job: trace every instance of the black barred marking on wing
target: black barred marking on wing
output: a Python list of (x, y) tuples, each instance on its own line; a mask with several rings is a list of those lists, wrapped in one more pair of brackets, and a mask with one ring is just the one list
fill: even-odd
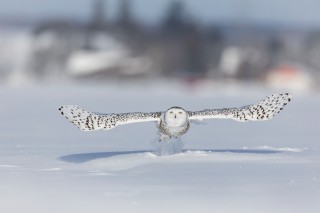
[(239, 108), (235, 108), (213, 109), (208, 109), (200, 111), (193, 112), (189, 112), (189, 119), (197, 119), (202, 120), (200, 119), (219, 118), (228, 118), (233, 119), (238, 121), (259, 120), (268, 120), (273, 118), (277, 114), (291, 101), (292, 95), (288, 93), (282, 94), (276, 94), (268, 96), (264, 99), (256, 104), (244, 106)]
[(103, 126), (103, 117), (100, 117), (100, 116), (93, 113), (88, 112), (76, 106), (70, 105), (66, 105), (68, 106), (61, 106), (59, 109), (62, 115), (72, 123), (78, 127), (80, 129), (84, 131), (90, 131), (98, 129), (101, 129)]
[(62, 115), (72, 123), (80, 129), (84, 131), (90, 131), (102, 129), (108, 130), (120, 125), (131, 123), (147, 121), (156, 121), (160, 120), (161, 112), (151, 113), (139, 113), (141, 112), (133, 113), (111, 114), (105, 114), (89, 112), (82, 109), (77, 106), (71, 105), (67, 105), (65, 106), (61, 106), (59, 109)]
[(117, 122), (117, 118), (116, 120), (117, 115), (115, 114), (111, 114), (111, 116), (105, 116), (105, 117), (103, 116), (99, 117), (103, 120), (101, 120), (101, 124), (105, 125), (104, 126), (103, 128), (106, 130), (111, 129), (117, 126), (118, 125)]

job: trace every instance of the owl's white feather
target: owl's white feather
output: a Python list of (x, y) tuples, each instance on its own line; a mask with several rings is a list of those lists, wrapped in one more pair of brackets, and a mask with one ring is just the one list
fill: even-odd
[(62, 115), (81, 130), (86, 131), (92, 131), (101, 129), (108, 130), (114, 128), (119, 125), (141, 122), (154, 121), (159, 122), (161, 113), (142, 113), (138, 112), (132, 113), (108, 114), (99, 113), (93, 112), (89, 112), (77, 106), (73, 105), (66, 105), (59, 108)]
[(234, 108), (212, 109), (207, 109), (199, 111), (193, 111), (195, 112), (190, 111), (188, 112), (190, 120), (216, 119), (232, 119), (243, 122), (251, 120), (254, 121), (262, 121), (271, 119), (282, 110), (284, 106), (288, 104), (291, 101), (292, 95), (288, 93), (282, 94), (274, 94), (266, 97), (266, 98), (255, 104), (243, 106), (244, 107)]

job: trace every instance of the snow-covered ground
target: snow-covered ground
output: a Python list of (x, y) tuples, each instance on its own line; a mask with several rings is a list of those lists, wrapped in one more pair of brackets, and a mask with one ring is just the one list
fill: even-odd
[(239, 123), (231, 120), (211, 120), (205, 125), (193, 125), (188, 133), (183, 137), (185, 152), (168, 156), (158, 156), (153, 153), (153, 142), (156, 137), (156, 129), (154, 123), (143, 123), (121, 126), (110, 131), (82, 132), (59, 115), (58, 106), (65, 104), (76, 104), (92, 111), (108, 112), (151, 111), (165, 110), (172, 106), (179, 105), (188, 110), (240, 106), (256, 102), (274, 91), (256, 87), (242, 88), (232, 88), (204, 86), (194, 90), (186, 87), (172, 84), (166, 86), (148, 83), (137, 85), (120, 84), (79, 86), (75, 85), (35, 86), (20, 88), (0, 87), (0, 212), (19, 213), (23, 212), (38, 213), (75, 212), (79, 213), (96, 212), (216, 212), (223, 213), (227, 212), (262, 213), (277, 212), (281, 213), (320, 212), (320, 94), (296, 94), (292, 102), (272, 121)]

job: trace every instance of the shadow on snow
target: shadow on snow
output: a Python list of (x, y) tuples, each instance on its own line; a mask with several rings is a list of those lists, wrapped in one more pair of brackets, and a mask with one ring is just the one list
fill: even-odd
[[(85, 153), (73, 154), (62, 156), (58, 159), (65, 162), (74, 163), (83, 163), (94, 160), (104, 158), (108, 158), (112, 157), (117, 156), (132, 154), (138, 154), (150, 152), (153, 153), (155, 152), (152, 150), (138, 150), (134, 151), (123, 151), (105, 152), (89, 153)], [(222, 149), (210, 150), (206, 149), (202, 150), (190, 149), (188, 150), (183, 150), (183, 152), (202, 151), (202, 152), (215, 153), (227, 153), (248, 154), (273, 154), (282, 153), (285, 151), (276, 150), (254, 149), (247, 150), (241, 149)]]

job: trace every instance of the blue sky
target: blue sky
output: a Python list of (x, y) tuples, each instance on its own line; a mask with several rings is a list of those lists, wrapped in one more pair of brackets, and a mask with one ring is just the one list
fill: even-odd
[[(189, 14), (193, 17), (201, 20), (205, 22), (234, 21), (243, 21), (251, 23), (269, 24), (313, 26), (320, 26), (320, 0), (306, 0), (302, 1), (286, 0), (181, 0), (186, 3), (186, 8)], [(0, 17), (5, 16), (26, 16), (32, 19), (46, 17), (69, 17), (85, 19), (89, 17), (91, 6), (93, 0), (0, 0)], [(146, 22), (156, 22), (162, 16), (168, 4), (172, 0), (131, 0), (133, 3), (133, 11), (138, 18)], [(108, 13), (110, 17), (114, 17), (119, 0), (106, 0), (108, 8)]]

